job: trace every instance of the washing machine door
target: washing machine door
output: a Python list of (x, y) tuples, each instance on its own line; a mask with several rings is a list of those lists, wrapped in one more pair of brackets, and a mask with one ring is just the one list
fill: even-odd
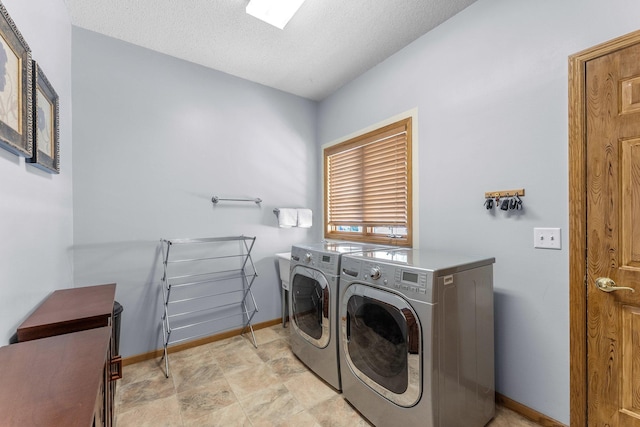
[(290, 279), (291, 309), (292, 326), (299, 335), (318, 348), (325, 348), (329, 344), (331, 327), (330, 306), (331, 290), (327, 279), (323, 273), (317, 270), (301, 266), (295, 266), (292, 270)]
[(345, 290), (340, 309), (342, 348), (348, 366), (353, 374), (374, 391), (399, 406), (408, 407), (415, 405), (421, 397), (421, 368), (422, 335), (420, 321), (414, 310), (404, 298), (387, 291), (362, 284), (351, 284)]

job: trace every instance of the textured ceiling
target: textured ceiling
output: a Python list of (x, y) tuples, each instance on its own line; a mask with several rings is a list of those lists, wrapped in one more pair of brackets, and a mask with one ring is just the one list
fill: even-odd
[(74, 25), (195, 63), (290, 93), (314, 100), (321, 100), (351, 80), (371, 68), (477, 0), (306, 0), (284, 30), (280, 30), (245, 13), (246, 0), (65, 0)]

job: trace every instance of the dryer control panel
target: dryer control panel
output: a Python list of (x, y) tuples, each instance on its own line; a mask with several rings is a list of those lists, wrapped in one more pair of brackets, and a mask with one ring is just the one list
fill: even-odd
[(341, 276), (343, 281), (353, 282), (356, 281), (394, 290), (401, 293), (409, 298), (427, 302), (434, 302), (435, 298), (433, 294), (433, 275), (431, 271), (414, 268), (403, 265), (398, 265), (359, 258), (353, 258), (346, 256), (342, 260)]

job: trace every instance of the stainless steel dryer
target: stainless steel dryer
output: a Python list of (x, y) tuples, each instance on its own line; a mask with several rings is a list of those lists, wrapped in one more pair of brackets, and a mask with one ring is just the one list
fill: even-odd
[(340, 325), (340, 359), (343, 395), (357, 410), (377, 427), (480, 427), (486, 425), (495, 415), (493, 300), (493, 258), (479, 259), (418, 250), (403, 249), (394, 251), (381, 251), (347, 255), (342, 257), (341, 294), (339, 307)]
[(291, 265), (289, 303), (291, 332), (290, 341), (293, 353), (315, 373), (337, 390), (341, 390), (338, 353), (338, 336), (337, 305), (339, 293), (339, 277), (341, 254), (354, 253), (381, 248), (381, 245), (334, 241), (302, 245), (293, 245), (291, 251)]

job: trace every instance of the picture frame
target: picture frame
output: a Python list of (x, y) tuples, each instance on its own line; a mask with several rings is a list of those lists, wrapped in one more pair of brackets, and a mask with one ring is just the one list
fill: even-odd
[(31, 158), (33, 151), (32, 140), (32, 77), (31, 50), (2, 3), (0, 3), (0, 147), (20, 156)]
[(60, 156), (59, 149), (59, 97), (40, 66), (36, 61), (32, 61), (33, 88), (32, 92), (33, 124), (33, 150), (31, 158), (25, 160), (32, 165), (48, 172), (56, 173), (60, 173), (59, 160)]

